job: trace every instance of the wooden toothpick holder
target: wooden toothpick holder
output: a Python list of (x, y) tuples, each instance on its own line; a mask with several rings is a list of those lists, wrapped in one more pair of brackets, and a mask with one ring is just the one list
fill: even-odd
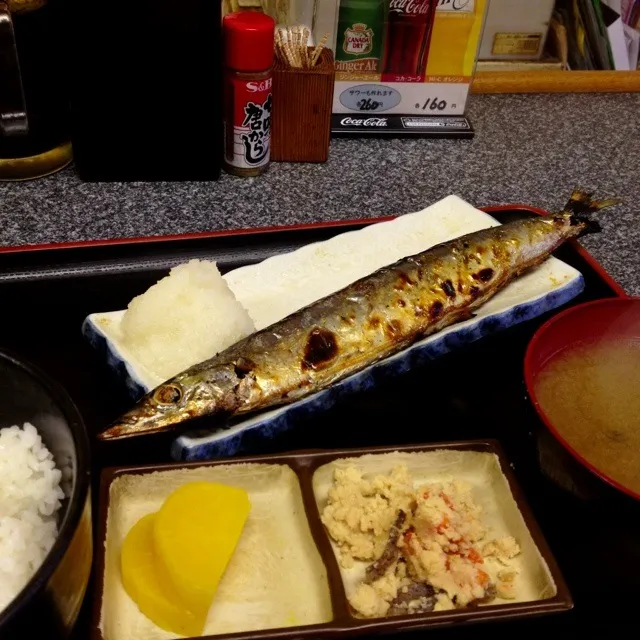
[(276, 59), (273, 76), (273, 100), (272, 117), (271, 160), (278, 162), (325, 162), (328, 158), (331, 130), (331, 121), (335, 73), (333, 54), (330, 50), (323, 49), (316, 66), (310, 69), (300, 68), (293, 68)]

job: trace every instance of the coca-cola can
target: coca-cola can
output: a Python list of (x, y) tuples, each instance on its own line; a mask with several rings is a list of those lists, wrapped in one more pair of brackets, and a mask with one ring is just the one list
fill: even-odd
[(382, 71), (382, 80), (389, 82), (423, 82), (425, 78), (425, 73), (436, 8), (437, 0), (390, 0), (387, 21), (385, 49)]

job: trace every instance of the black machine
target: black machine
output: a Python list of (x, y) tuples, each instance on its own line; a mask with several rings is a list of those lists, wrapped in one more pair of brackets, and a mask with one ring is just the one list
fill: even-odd
[(67, 15), (70, 28), (70, 61), (72, 139), (76, 168), (82, 179), (94, 181), (216, 180), (219, 176), (222, 151), (221, 44), (221, 3), (208, 0), (182, 0), (178, 3), (165, 0), (131, 0), (124, 4), (67, 0)]

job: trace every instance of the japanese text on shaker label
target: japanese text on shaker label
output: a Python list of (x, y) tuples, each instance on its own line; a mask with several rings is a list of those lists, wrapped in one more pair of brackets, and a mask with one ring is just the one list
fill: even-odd
[(271, 136), (272, 78), (259, 82), (247, 82), (240, 79), (231, 80), (233, 93), (233, 146), (228, 146), (226, 160), (231, 165), (242, 168), (254, 168), (264, 165), (269, 161), (270, 141)]

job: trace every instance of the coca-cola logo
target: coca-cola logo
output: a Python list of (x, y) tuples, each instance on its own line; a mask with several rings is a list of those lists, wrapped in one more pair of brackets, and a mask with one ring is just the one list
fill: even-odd
[(390, 0), (389, 11), (397, 13), (415, 15), (428, 14), (431, 7), (432, 0)]
[(372, 127), (388, 127), (388, 122), (386, 118), (356, 118), (346, 117), (341, 120), (341, 126)]

